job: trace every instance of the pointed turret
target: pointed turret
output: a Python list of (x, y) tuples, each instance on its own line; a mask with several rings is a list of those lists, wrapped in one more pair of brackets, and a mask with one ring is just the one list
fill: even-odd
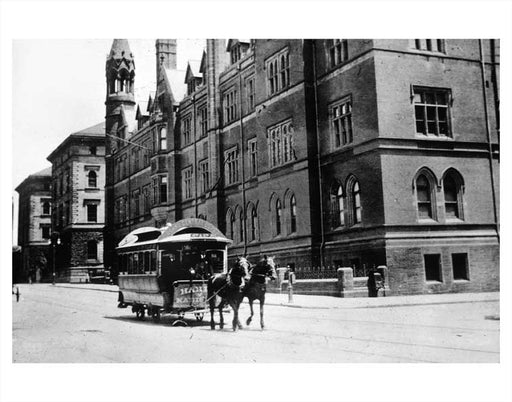
[(135, 115), (134, 85), (135, 73), (135, 67), (134, 58), (127, 39), (114, 39), (110, 52), (107, 57), (106, 64), (106, 82), (107, 86), (105, 106), (106, 104), (106, 114), (107, 154), (112, 153), (121, 144), (116, 144), (112, 137), (117, 137), (124, 138), (128, 135), (127, 124), (125, 116)]

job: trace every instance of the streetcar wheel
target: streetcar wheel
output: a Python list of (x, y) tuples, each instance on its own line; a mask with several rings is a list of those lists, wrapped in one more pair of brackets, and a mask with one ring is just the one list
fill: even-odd
[(195, 316), (196, 320), (201, 322), (202, 320), (203, 322), (204, 314), (205, 313), (195, 313)]
[(178, 315), (179, 320), (183, 320), (185, 315), (185, 313), (183, 312), (179, 312)]
[(156, 307), (153, 311), (152, 316), (154, 322), (159, 322), (161, 317), (160, 310), (157, 308)]
[(142, 320), (144, 318), (145, 314), (145, 310), (143, 308), (139, 308), (138, 310), (137, 308), (136, 315), (137, 319)]

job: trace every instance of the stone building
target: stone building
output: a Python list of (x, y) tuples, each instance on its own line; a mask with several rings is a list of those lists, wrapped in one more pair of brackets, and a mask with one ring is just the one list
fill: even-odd
[(21, 248), (21, 272), (16, 272), (15, 277), (17, 281), (28, 281), (39, 282), (49, 278), (51, 274), (50, 269), (51, 258), (49, 254), (49, 243), (51, 228), (51, 168), (47, 168), (29, 176), (14, 189), (19, 193), (18, 204), (18, 244)]
[(280, 265), (293, 265), (298, 273), (316, 267), (352, 267), (355, 276), (364, 276), (371, 266), (388, 265), (390, 291), (396, 294), (498, 289), (499, 281), (499, 43), (494, 40), (456, 40), (430, 39), (408, 40), (252, 40), (246, 39), (208, 40), (200, 61), (190, 61), (185, 72), (176, 70), (177, 41), (168, 39), (156, 42), (157, 87), (144, 108), (136, 107), (133, 88), (135, 77), (134, 57), (126, 40), (115, 40), (106, 65), (107, 89), (107, 228), (108, 238), (106, 259), (115, 266), (114, 246), (128, 232), (139, 226), (160, 226), (183, 218), (200, 217), (213, 223), (234, 241), (229, 255), (247, 254), (251, 258), (264, 254), (275, 255)]
[(86, 282), (94, 271), (103, 269), (103, 233), (105, 218), (105, 124), (101, 123), (69, 135), (47, 158), (52, 164), (52, 199), (53, 203), (52, 218), (52, 240), (56, 249), (56, 260), (57, 280), (69, 282)]

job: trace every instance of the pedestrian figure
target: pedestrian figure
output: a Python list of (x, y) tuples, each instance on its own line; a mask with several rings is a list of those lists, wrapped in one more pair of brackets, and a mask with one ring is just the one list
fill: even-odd
[(375, 276), (377, 272), (375, 268), (376, 267), (372, 267), (368, 273), (367, 288), (368, 286), (368, 297), (378, 297), (378, 291), (377, 282)]
[(17, 295), (16, 296), (16, 301), (19, 302), (20, 293), (19, 291), (19, 287), (17, 286), (15, 287), (16, 291), (15, 291), (13, 286), (12, 293), (13, 294)]

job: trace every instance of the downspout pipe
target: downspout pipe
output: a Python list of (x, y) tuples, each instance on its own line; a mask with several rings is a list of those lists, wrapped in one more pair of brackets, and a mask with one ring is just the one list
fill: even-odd
[(500, 239), (499, 224), (497, 211), (497, 207), (495, 187), (494, 177), (493, 160), (493, 156), (490, 127), (489, 114), (487, 101), (486, 84), (485, 59), (483, 47), (483, 40), (479, 38), (480, 61), (482, 84), (482, 91), (483, 97), (486, 128), (488, 151), (489, 168), (491, 185), (493, 206), (494, 218), (496, 228), (498, 243)]
[(197, 184), (198, 178), (197, 169), (198, 171), (197, 160), (197, 144), (196, 121), (196, 98), (194, 94), (192, 97), (193, 112), (192, 113), (193, 124), (194, 146), (194, 162), (193, 166), (194, 176), (194, 196), (195, 216), (197, 219), (198, 215), (198, 189)]
[(242, 222), (243, 228), (244, 256), (248, 255), (247, 254), (247, 226), (246, 205), (245, 172), (245, 163), (244, 140), (243, 113), (242, 102), (242, 73), (241, 64), (239, 64), (237, 70), (238, 68), (239, 82), (239, 112), (240, 134), (240, 154), (241, 158), (242, 178)]
[(320, 220), (321, 242), (319, 251), (320, 255), (320, 264), (323, 268), (324, 264), (325, 233), (324, 226), (323, 186), (320, 149), (321, 151), (320, 142), (318, 113), (318, 88), (316, 65), (316, 49), (315, 40), (312, 40), (313, 73), (314, 102), (315, 112), (315, 124), (317, 148), (317, 165), (319, 188), (320, 216)]

